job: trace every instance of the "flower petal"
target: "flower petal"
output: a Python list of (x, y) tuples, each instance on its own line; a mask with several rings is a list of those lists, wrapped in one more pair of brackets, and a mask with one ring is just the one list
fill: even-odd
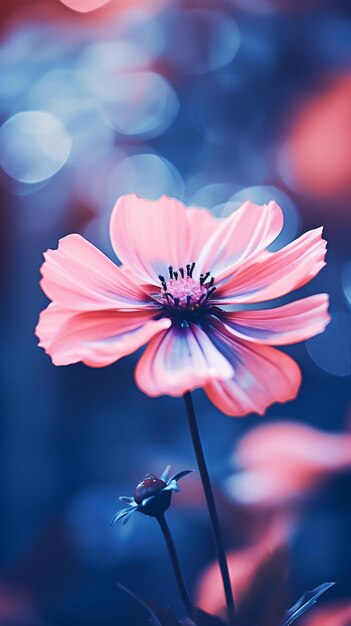
[(67, 310), (55, 303), (50, 303), (47, 308), (40, 312), (38, 323), (35, 329), (35, 333), (39, 340), (39, 347), (47, 349), (54, 338), (59, 328), (65, 324), (69, 318), (76, 314), (76, 311)]
[(184, 205), (179, 201), (164, 196), (156, 201), (142, 199), (133, 194), (121, 197), (118, 201), (112, 213), (110, 225), (110, 235), (112, 244), (119, 259), (144, 279), (154, 284), (159, 284), (158, 274), (164, 274), (170, 264), (178, 268), (184, 263), (189, 237)]
[(172, 491), (179, 492), (180, 490), (180, 488), (176, 481), (173, 480), (173, 481), (168, 482), (166, 488), (165, 486), (164, 491)]
[(148, 311), (128, 312), (121, 312), (112, 310), (81, 312), (64, 310), (56, 304), (51, 304), (41, 313), (36, 333), (40, 340), (40, 344), (51, 357), (54, 365), (65, 365), (81, 361), (93, 367), (102, 367), (110, 364), (131, 353), (149, 341), (154, 335), (170, 326), (171, 321), (165, 318), (160, 320), (152, 320), (153, 313)]
[(169, 482), (175, 481), (179, 481), (182, 478), (191, 473), (195, 471), (196, 470), (182, 470), (184, 471), (179, 472), (171, 477), (169, 480)]
[(119, 496), (119, 500), (123, 502), (129, 506), (135, 506), (135, 501), (133, 497), (123, 496)]
[(193, 275), (200, 274), (204, 268), (200, 261), (200, 257), (202, 250), (218, 227), (218, 225), (226, 220), (218, 218), (214, 216), (206, 209), (195, 207), (191, 207), (186, 210), (186, 216), (189, 228), (190, 238), (189, 248), (187, 251), (188, 263), (196, 262), (196, 271)]
[(149, 283), (159, 286), (158, 274), (167, 275), (169, 265), (177, 269), (195, 261), (208, 238), (217, 225), (217, 221), (208, 211), (195, 208), (189, 210), (178, 200), (164, 196), (155, 201), (143, 199), (134, 194), (121, 197), (118, 201), (112, 213), (110, 225), (110, 235), (112, 244), (119, 259), (144, 280)]
[(124, 526), (129, 520), (131, 515), (137, 510), (137, 506), (135, 506), (128, 509), (123, 509), (118, 512), (113, 519), (111, 523), (111, 526), (115, 525), (120, 519), (123, 519), (122, 525)]
[(212, 340), (218, 347), (231, 364), (235, 375), (228, 381), (213, 380), (205, 386), (205, 391), (209, 398), (220, 410), (228, 415), (237, 416), (243, 416), (252, 412), (262, 415), (271, 404), (277, 402), (285, 402), (292, 399), (297, 395), (301, 382), (301, 372), (295, 361), (287, 355), (269, 346), (256, 344), (235, 338), (221, 322), (216, 321), (210, 335)]
[(42, 277), (41, 286), (47, 297), (60, 304), (67, 309), (82, 310), (119, 309), (134, 310), (143, 307), (150, 307), (147, 293), (132, 280), (130, 272), (125, 268), (120, 268), (116, 265), (94, 246), (78, 234), (72, 234), (60, 240), (58, 250), (49, 250), (44, 254), (45, 260), (41, 268)]
[(261, 206), (247, 201), (236, 211), (231, 214), (228, 218), (217, 221), (217, 225), (211, 237), (203, 247), (199, 260), (199, 265), (203, 270), (211, 272), (216, 278), (216, 284), (229, 274), (233, 273), (233, 268), (252, 256), (256, 256), (270, 245), (282, 230), (284, 218), (281, 208), (273, 201)]
[(252, 341), (256, 343), (275, 345), (283, 345), (296, 343), (307, 339), (323, 331), (330, 320), (328, 312), (329, 296), (325, 294), (317, 294), (273, 309), (233, 312), (224, 313), (221, 318), (228, 328), (236, 336), (248, 341)]
[(157, 396), (165, 394), (173, 396), (179, 396), (192, 389), (203, 386), (211, 380), (224, 380), (230, 378), (233, 374), (233, 370), (227, 359), (217, 349), (203, 330), (195, 324), (190, 323), (186, 328), (172, 327), (167, 331), (158, 335), (152, 339), (138, 363), (135, 374), (137, 384), (142, 391), (151, 396)]
[(322, 237), (322, 228), (318, 228), (308, 232), (277, 252), (263, 255), (245, 262), (231, 275), (229, 279), (217, 288), (215, 297), (211, 298), (212, 303), (222, 304), (249, 303), (260, 302), (276, 298), (286, 294), (302, 286), (311, 280), (325, 265), (326, 242)]

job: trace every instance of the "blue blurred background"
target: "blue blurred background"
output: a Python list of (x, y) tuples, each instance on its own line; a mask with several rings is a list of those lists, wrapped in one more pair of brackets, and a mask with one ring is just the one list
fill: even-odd
[[(137, 354), (99, 371), (78, 364), (57, 369), (37, 346), (34, 330), (38, 315), (47, 302), (38, 285), (42, 252), (68, 233), (79, 232), (114, 258), (107, 231), (111, 209), (119, 196), (130, 191), (152, 199), (164, 194), (210, 209), (217, 215), (227, 215), (248, 198), (259, 204), (274, 198), (283, 208), (286, 225), (277, 243), (283, 246), (306, 229), (324, 225), (328, 248), (328, 266), (303, 293), (330, 292), (332, 321), (324, 334), (288, 350), (300, 363), (304, 376), (302, 390), (294, 403), (273, 406), (264, 418), (231, 419), (220, 414), (199, 390), (195, 395), (203, 440), (217, 493), (226, 543), (233, 550), (254, 543), (270, 512), (250, 508), (230, 491), (228, 479), (233, 473), (233, 450), (243, 435), (265, 421), (291, 420), (348, 437), (351, 424), (350, 379), (351, 311), (351, 6), (341, 0), (124, 0), (1, 0), (0, 156), (2, 304), (2, 385), (1, 446), (0, 621), (1, 626), (126, 626), (147, 623), (145, 613), (117, 588), (117, 581), (183, 614), (166, 552), (154, 520), (136, 515), (127, 527), (110, 529), (120, 494), (129, 495), (146, 472), (161, 472), (169, 462), (175, 471), (195, 466), (182, 401), (168, 398), (151, 399), (142, 395), (132, 380)], [(290, 599), (325, 580), (338, 582), (329, 597), (351, 599), (349, 583), (351, 502), (350, 477), (346, 465), (293, 510), (294, 523), (288, 539), (291, 553)], [(208, 523), (197, 476), (184, 479), (182, 493), (175, 496), (169, 518), (190, 588), (194, 593), (203, 568), (214, 559)]]

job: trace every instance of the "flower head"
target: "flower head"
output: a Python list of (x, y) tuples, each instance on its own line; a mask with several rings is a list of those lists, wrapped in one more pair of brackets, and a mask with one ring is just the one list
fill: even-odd
[(253, 411), (262, 414), (272, 402), (284, 402), (296, 396), (302, 379), (299, 367), (290, 357), (271, 346), (295, 343), (322, 332), (329, 320), (327, 294), (318, 294), (279, 307), (260, 310), (243, 310), (243, 305), (251, 305), (278, 298), (302, 286), (312, 279), (324, 265), (326, 243), (322, 238), (322, 228), (311, 230), (277, 252), (270, 252), (267, 248), (282, 230), (284, 214), (275, 202), (260, 206), (247, 201), (228, 218), (216, 219), (206, 210), (185, 207), (181, 202), (164, 196), (156, 201), (144, 200), (133, 195), (120, 198), (112, 213), (110, 231), (112, 244), (123, 265), (117, 266), (80, 235), (72, 234), (60, 240), (58, 250), (47, 250), (42, 268), (42, 289), (53, 302), (42, 312), (36, 331), (41, 344), (57, 366), (81, 361), (92, 367), (106, 366), (148, 344), (136, 367), (135, 379), (140, 389), (151, 396), (166, 394), (177, 396), (201, 386), (211, 400), (223, 413), (240, 416)]
[(113, 520), (113, 524), (123, 518), (123, 525), (127, 523), (130, 517), (134, 512), (138, 511), (150, 517), (159, 517), (170, 507), (172, 492), (179, 491), (178, 481), (185, 476), (194, 470), (185, 470), (174, 475), (168, 478), (170, 466), (167, 466), (160, 478), (153, 474), (146, 474), (144, 478), (136, 487), (134, 491), (134, 497), (121, 496), (120, 500), (129, 506), (119, 511)]
[(338, 601), (331, 603), (329, 603), (316, 610), (315, 610), (306, 616), (301, 623), (301, 626), (349, 626), (351, 623), (351, 603), (348, 599), (343, 601)]
[(227, 480), (227, 490), (236, 501), (253, 507), (272, 508), (279, 507), (305, 499), (316, 488), (334, 475), (351, 469), (351, 435), (347, 433), (336, 433), (324, 432), (310, 426), (292, 422), (277, 422), (260, 425), (244, 435), (237, 445), (233, 454), (234, 465), (240, 470)]

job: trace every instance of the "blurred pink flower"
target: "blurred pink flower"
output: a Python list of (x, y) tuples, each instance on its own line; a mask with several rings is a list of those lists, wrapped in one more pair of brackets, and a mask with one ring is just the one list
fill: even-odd
[[(243, 548), (237, 551), (227, 553), (227, 559), (232, 587), (235, 591), (235, 600), (238, 605), (243, 594), (251, 585), (256, 571), (267, 555), (260, 546), (252, 546), (247, 548)], [(221, 583), (221, 576), (218, 563), (214, 562), (204, 571), (199, 582), (196, 597), (196, 601), (198, 606), (209, 613), (216, 615), (220, 615), (224, 613), (226, 604), (224, 594)]]
[[(327, 198), (332, 199), (339, 218), (345, 210), (342, 202), (335, 202), (335, 198), (348, 198), (351, 190), (351, 173), (348, 165), (351, 159), (351, 143), (349, 139), (351, 130), (350, 110), (351, 104), (351, 73), (349, 72), (333, 74), (324, 77), (324, 87), (308, 97), (305, 101), (300, 102), (294, 115), (289, 138), (285, 145), (285, 157), (289, 170), (289, 181), (292, 187), (307, 195), (322, 199)], [(316, 203), (320, 214), (322, 203)]]
[(310, 614), (309, 611), (301, 621), (301, 626), (350, 626), (351, 622), (351, 601), (337, 601), (339, 602), (334, 602), (313, 610)]
[(257, 506), (268, 507), (285, 504), (305, 496), (321, 482), (334, 473), (344, 471), (351, 468), (351, 434), (346, 433), (338, 434), (324, 432), (298, 423), (281, 422), (258, 426), (243, 437), (235, 449), (233, 456), (234, 464), (242, 470), (227, 481), (229, 491), (236, 501)]
[[(268, 585), (268, 593), (264, 596), (268, 613), (267, 598), (271, 595), (270, 579), (277, 564), (276, 561), (279, 556), (280, 567), (279, 582), (286, 582), (282, 579), (286, 573), (286, 559), (280, 558), (285, 555), (284, 551), (291, 529), (291, 522), (289, 518), (282, 517), (273, 522), (268, 530), (257, 543), (237, 550), (228, 552), (227, 557), (229, 571), (232, 587), (235, 592), (235, 600), (239, 613), (247, 603), (255, 605), (256, 595), (259, 591), (258, 586), (262, 592), (261, 584), (257, 585), (258, 581), (263, 577)], [(196, 589), (196, 602), (199, 607), (208, 612), (215, 615), (225, 615), (225, 601), (218, 564), (214, 561), (202, 573)], [(278, 591), (277, 585), (274, 585), (276, 594)]]
[(57, 366), (81, 361), (92, 367), (106, 366), (148, 344), (137, 365), (135, 376), (139, 388), (151, 397), (166, 394), (177, 396), (198, 387), (203, 387), (209, 398), (224, 414), (241, 416), (253, 411), (262, 414), (271, 403), (286, 401), (296, 397), (301, 381), (300, 368), (290, 357), (270, 346), (295, 343), (322, 332), (329, 320), (327, 294), (315, 295), (277, 308), (254, 311), (227, 311), (227, 307), (256, 303), (280, 297), (310, 281), (324, 265), (326, 243), (322, 238), (322, 228), (312, 230), (273, 254), (266, 249), (282, 230), (284, 213), (274, 201), (260, 207), (247, 201), (227, 219), (216, 219), (208, 211), (197, 208), (187, 209), (181, 202), (164, 196), (155, 202), (132, 195), (120, 198), (112, 213), (110, 231), (112, 246), (123, 264), (120, 268), (77, 233), (60, 239), (58, 250), (47, 250), (42, 268), (42, 289), (53, 302), (42, 312), (36, 331), (41, 344)]
[(33, 599), (28, 591), (2, 582), (0, 586), (0, 626), (30, 623), (39, 623), (39, 617), (35, 614), (34, 603)]

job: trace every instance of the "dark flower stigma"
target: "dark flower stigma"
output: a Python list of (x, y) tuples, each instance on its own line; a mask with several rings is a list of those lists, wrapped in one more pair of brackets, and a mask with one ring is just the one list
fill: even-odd
[(180, 322), (181, 326), (187, 326), (188, 321), (199, 322), (206, 312), (207, 313), (210, 306), (209, 301), (216, 288), (214, 285), (215, 279), (210, 276), (210, 271), (200, 275), (200, 278), (194, 278), (193, 274), (195, 267), (195, 262), (187, 264), (185, 270), (182, 266), (176, 271), (171, 265), (168, 269), (169, 275), (167, 278), (162, 275), (157, 276), (161, 283), (162, 291), (157, 297), (158, 302), (160, 302), (172, 318)]

